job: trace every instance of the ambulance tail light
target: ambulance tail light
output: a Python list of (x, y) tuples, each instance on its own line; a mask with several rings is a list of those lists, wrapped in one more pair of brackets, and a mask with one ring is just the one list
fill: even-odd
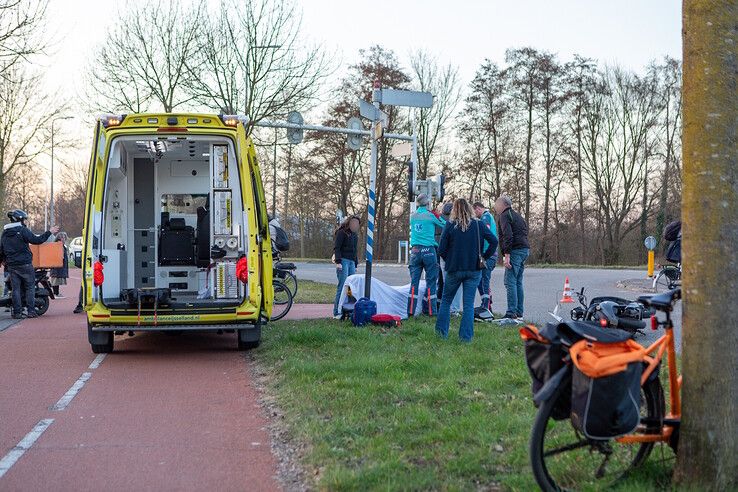
[(103, 265), (101, 261), (96, 261), (93, 266), (93, 283), (95, 287), (101, 287), (104, 281)]
[(239, 281), (246, 284), (248, 280), (248, 264), (246, 256), (241, 256), (237, 262), (236, 267), (236, 275)]
[(105, 128), (113, 127), (120, 125), (125, 117), (125, 115), (104, 114), (99, 117), (99, 119)]

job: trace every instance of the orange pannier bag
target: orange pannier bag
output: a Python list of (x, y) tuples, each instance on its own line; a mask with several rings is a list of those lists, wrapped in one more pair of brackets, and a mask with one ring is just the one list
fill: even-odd
[(591, 342), (584, 339), (572, 345), (569, 352), (574, 363), (579, 370), (591, 378), (599, 378), (625, 371), (630, 363), (643, 361), (646, 354), (645, 349), (634, 340), (627, 340), (623, 342), (609, 343)]
[(633, 340), (613, 343), (605, 343), (582, 340), (572, 345), (569, 352), (575, 366), (572, 376), (571, 403), (571, 424), (590, 439), (611, 439), (633, 432), (640, 422), (640, 412), (641, 396), (640, 383), (645, 353), (645, 349)]

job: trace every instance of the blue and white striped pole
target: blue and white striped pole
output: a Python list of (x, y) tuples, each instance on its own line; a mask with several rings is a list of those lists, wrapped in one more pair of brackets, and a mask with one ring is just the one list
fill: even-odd
[(365, 283), (364, 296), (371, 299), (371, 284), (373, 253), (373, 244), (375, 227), (376, 189), (376, 174), (378, 154), (378, 142), (377, 135), (381, 135), (381, 131), (376, 128), (380, 125), (379, 112), (381, 100), (381, 87), (380, 83), (377, 79), (374, 83), (372, 95), (372, 103), (376, 109), (374, 118), (372, 122), (370, 165), (370, 173), (368, 199), (368, 214), (366, 256)]

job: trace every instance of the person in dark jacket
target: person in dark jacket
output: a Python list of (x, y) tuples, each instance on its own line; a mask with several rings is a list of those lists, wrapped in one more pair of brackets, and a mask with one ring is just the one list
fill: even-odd
[(338, 304), (345, 281), (349, 276), (355, 274), (358, 263), (357, 251), (358, 243), (358, 233), (361, 223), (361, 219), (355, 215), (347, 218), (338, 229), (335, 234), (333, 260), (336, 265), (336, 273), (338, 281), (334, 303), (333, 314), (336, 319), (341, 318), (341, 310)]
[(663, 232), (663, 238), (666, 240), (671, 242), (666, 251), (666, 259), (671, 262), (676, 263), (681, 263), (681, 241), (682, 237), (681, 230), (681, 221), (677, 220), (666, 225)]
[[(439, 247), (439, 254), (444, 260), (446, 275), (442, 300), (435, 328), (437, 333), (444, 338), (448, 337), (451, 304), (460, 286), (463, 290), (463, 313), (458, 337), (465, 342), (472, 342), (474, 326), (474, 301), (476, 290), (481, 278), (480, 256), (485, 260), (493, 256), (499, 241), (474, 215), (473, 211), (467, 200), (461, 198), (455, 200), (449, 221), (443, 231)], [(487, 247), (483, 248), (485, 240)]]
[(56, 235), (55, 242), (61, 242), (63, 246), (63, 266), (59, 268), (52, 268), (50, 272), (50, 284), (51, 284), (56, 298), (65, 298), (60, 293), (60, 286), (67, 284), (69, 261), (69, 253), (66, 245), (67, 235), (65, 232), (60, 232)]
[(528, 240), (528, 226), (523, 217), (512, 209), (512, 202), (510, 198), (503, 195), (495, 201), (495, 210), (498, 214), (500, 227), (499, 232), (501, 251), (504, 256), (504, 263), (505, 269), (504, 281), (507, 293), (507, 300), (508, 306), (504, 317), (511, 319), (521, 319), (524, 313), (524, 298), (523, 275), (526, 261), (530, 252), (530, 248)]
[(27, 317), (32, 318), (36, 317), (35, 306), (35, 273), (32, 262), (32, 253), (28, 244), (42, 244), (53, 234), (58, 233), (58, 227), (54, 227), (40, 235), (35, 234), (24, 225), (28, 216), (24, 211), (16, 209), (7, 214), (11, 222), (4, 226), (3, 232), (0, 238), (0, 261), (4, 262), (10, 275), (12, 290), (13, 311), (12, 315), (15, 320), (23, 317), (22, 308), (24, 298), (27, 311)]

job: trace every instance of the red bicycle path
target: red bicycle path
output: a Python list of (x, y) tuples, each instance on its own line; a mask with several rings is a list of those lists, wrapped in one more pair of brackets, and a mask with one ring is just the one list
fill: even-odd
[[(42, 317), (20, 321), (0, 333), (0, 475), (8, 456), (18, 452), (17, 445), (42, 421), (54, 420), (37, 439), (0, 478), (0, 491), (13, 490), (279, 490), (276, 459), (271, 452), (266, 420), (243, 353), (237, 351), (234, 334), (188, 334), (172, 336), (156, 333), (116, 336), (115, 352), (106, 355), (98, 367), (90, 366), (96, 359), (87, 342), (85, 316), (72, 314), (80, 280), (72, 280), (61, 290), (68, 298), (53, 300), (49, 311)], [(90, 377), (64, 409), (53, 408), (86, 372)]]

